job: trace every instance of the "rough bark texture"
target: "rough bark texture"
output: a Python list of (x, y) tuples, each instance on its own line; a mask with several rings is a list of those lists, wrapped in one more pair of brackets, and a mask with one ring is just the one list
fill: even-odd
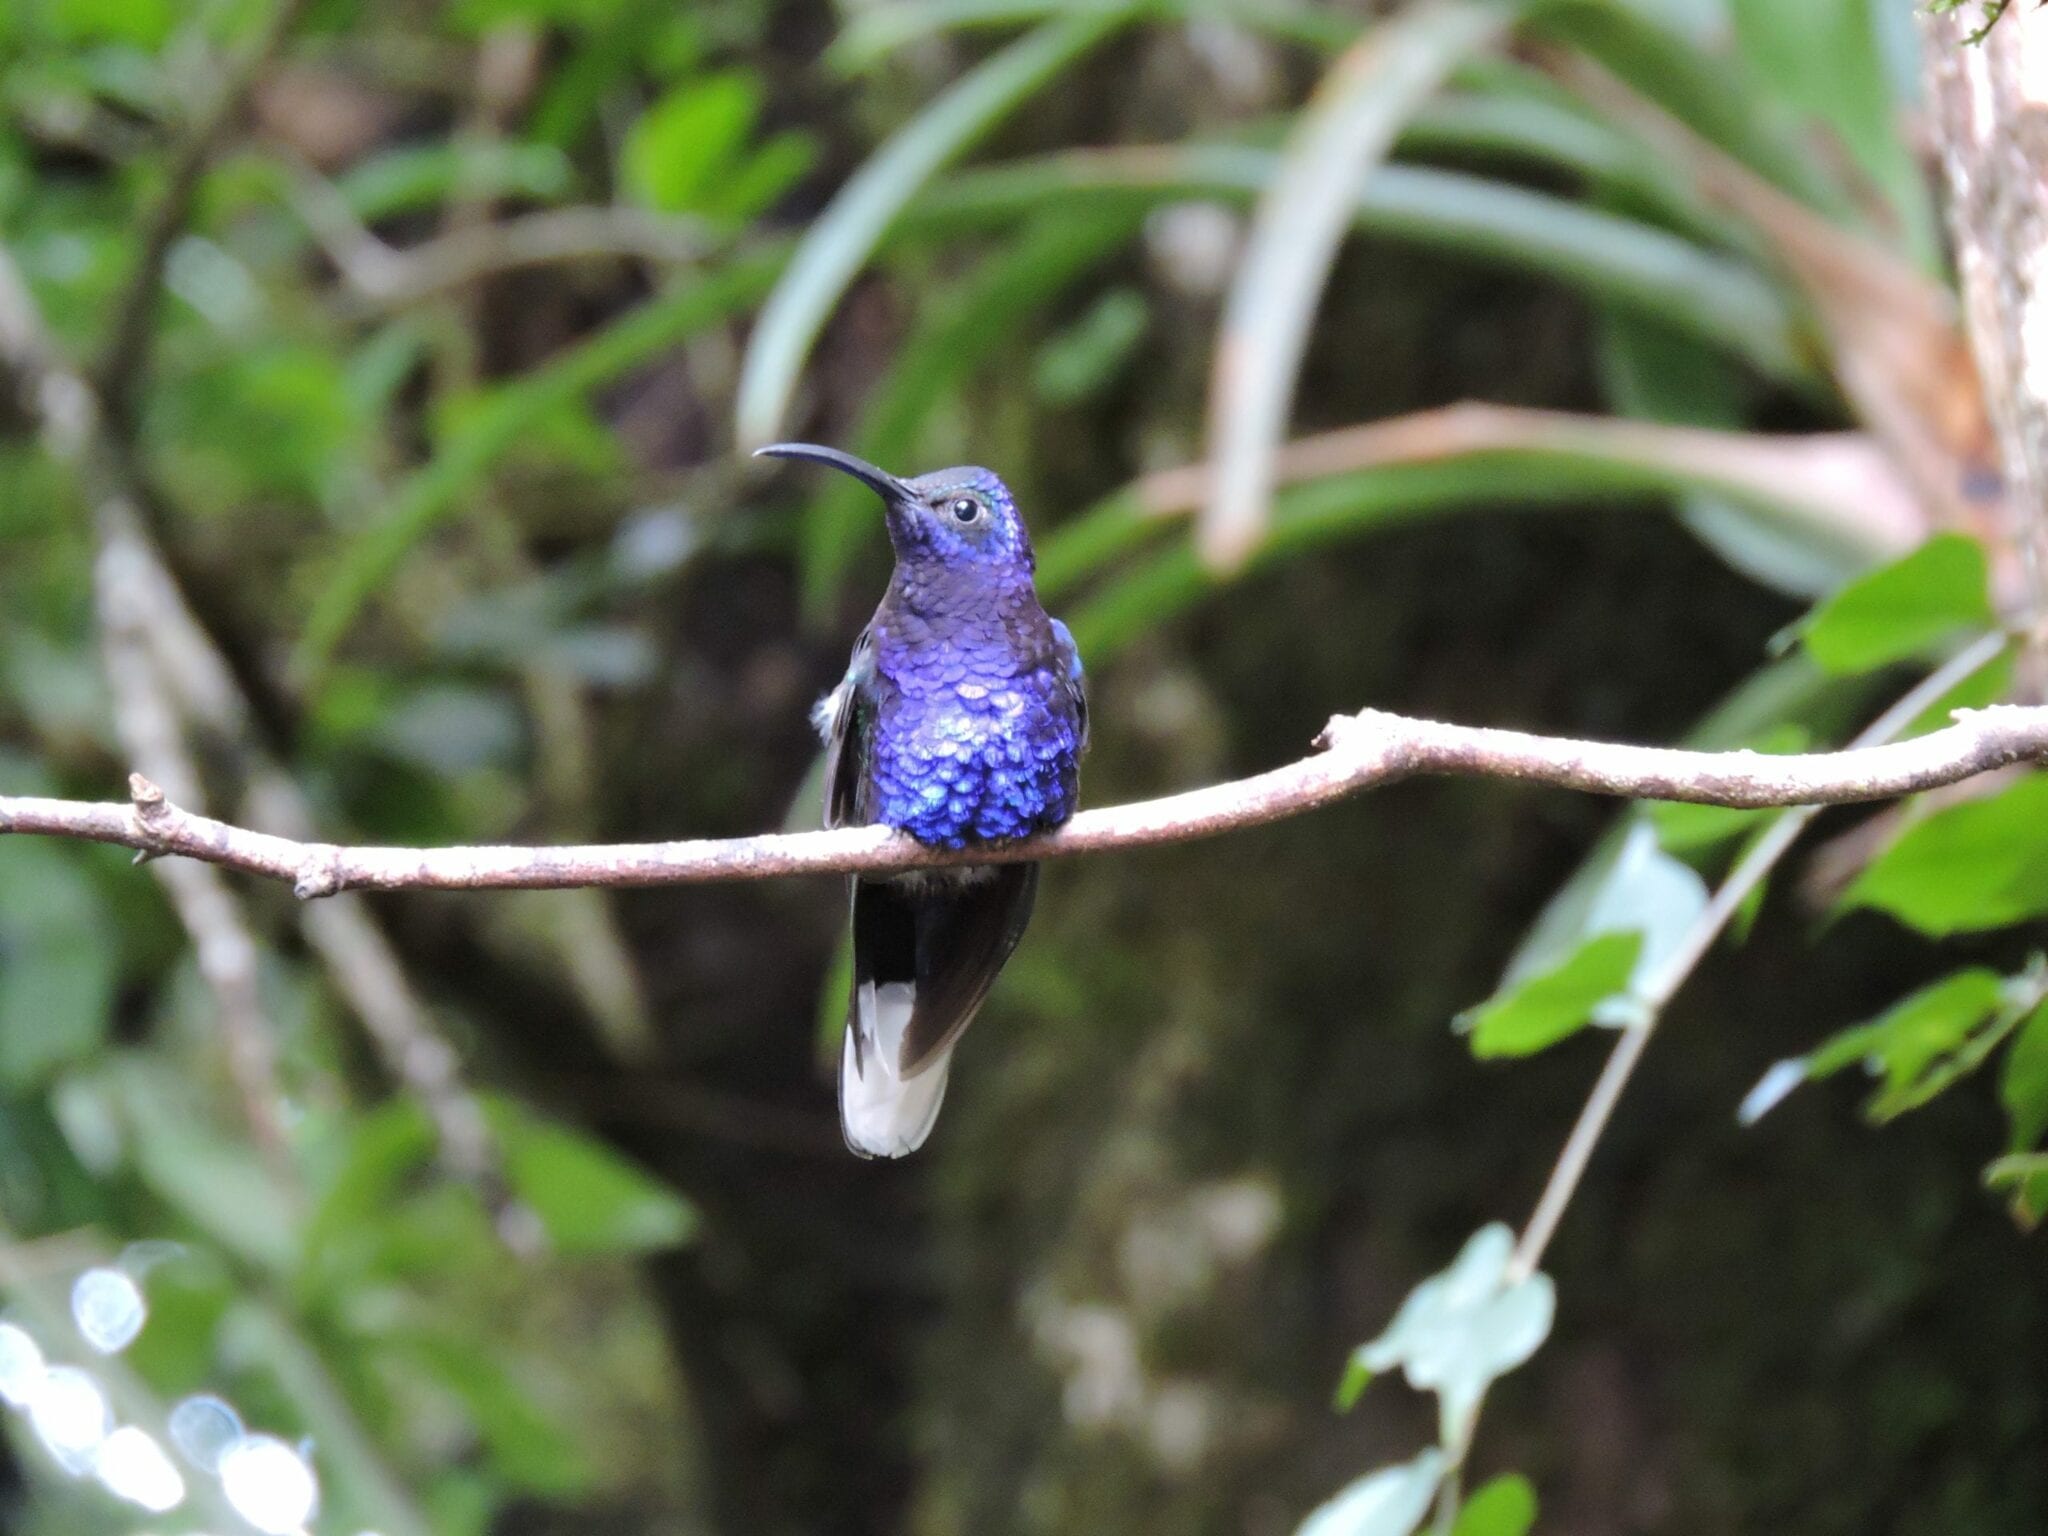
[[(1974, 11), (1922, 16), (1924, 55), (1932, 127), (1947, 184), (1949, 216), (1969, 336), (1998, 438), (2009, 494), (2010, 533), (2028, 578), (2029, 620), (2038, 628), (2048, 610), (2048, 515), (2043, 499), (2048, 493), (2048, 12), (2012, 7), (1978, 44), (1967, 41), (1979, 23)], [(2038, 634), (2032, 684), (2043, 682)]]

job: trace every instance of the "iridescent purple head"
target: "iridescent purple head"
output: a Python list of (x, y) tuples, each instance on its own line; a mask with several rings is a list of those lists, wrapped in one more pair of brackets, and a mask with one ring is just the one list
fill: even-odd
[(884, 502), (890, 537), (899, 561), (930, 561), (955, 569), (982, 565), (1031, 572), (1036, 562), (1025, 525), (1006, 486), (993, 472), (981, 467), (954, 467), (903, 480), (840, 450), (813, 444), (783, 443), (757, 449), (755, 454), (821, 463), (845, 473), (873, 489)]

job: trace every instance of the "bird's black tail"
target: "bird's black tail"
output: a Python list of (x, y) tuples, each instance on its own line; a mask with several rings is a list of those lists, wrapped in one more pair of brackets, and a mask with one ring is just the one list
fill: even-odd
[(1031, 915), (1039, 873), (1035, 864), (1006, 864), (873, 881), (856, 878), (852, 902), (853, 982), (842, 1061), (840, 1102), (843, 1133), (850, 1149), (863, 1156), (900, 1157), (918, 1148), (928, 1136), (943, 1099), (953, 1044), (972, 1019), (1019, 940)]

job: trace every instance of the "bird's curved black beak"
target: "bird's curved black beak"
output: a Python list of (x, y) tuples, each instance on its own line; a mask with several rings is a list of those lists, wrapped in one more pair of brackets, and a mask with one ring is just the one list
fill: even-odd
[(914, 493), (902, 480), (855, 456), (834, 448), (814, 444), (790, 442), (767, 445), (755, 450), (754, 457), (766, 456), (807, 461), (825, 465), (846, 474), (868, 486), (890, 504), (914, 498)]

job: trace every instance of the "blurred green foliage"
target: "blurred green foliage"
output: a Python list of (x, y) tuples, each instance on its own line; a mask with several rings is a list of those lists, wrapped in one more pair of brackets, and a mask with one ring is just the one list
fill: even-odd
[[(1933, 200), (1914, 149), (1911, 16), (1880, 0), (1609, 0), (1360, 8), (1231, 0), (880, 0), (846, 9), (762, 0), (323, 0), (309, 7), (200, 178), (159, 278), (152, 357), (120, 445), (152, 542), (222, 667), (226, 704), (161, 629), (155, 665), (214, 810), (265, 820), (285, 779), (325, 838), (443, 842), (735, 834), (802, 817), (809, 700), (831, 681), (884, 569), (881, 528), (855, 487), (771, 481), (736, 449), (796, 427), (905, 471), (963, 459), (997, 464), (1031, 512), (1046, 596), (1071, 619), (1103, 701), (1090, 800), (1157, 791), (1290, 757), (1356, 681), (1563, 730), (1673, 737), (1724, 691), (1695, 741), (1771, 752), (1816, 748), (2027, 603), (1989, 529), (1981, 402), (1938, 394), (1954, 354)], [(310, 1443), (326, 1532), (1236, 1529), (1409, 1532), (1436, 1501), (1460, 1536), (1521, 1536), (1543, 1501), (1586, 1529), (1873, 1529), (1822, 1468), (1886, 1462), (1902, 1530), (2034, 1530), (2046, 1492), (1989, 1448), (1935, 1440), (1969, 1405), (1943, 1361), (1903, 1351), (1870, 1410), (1719, 1459), (1660, 1446), (1640, 1460), (1716, 1505), (1654, 1514), (1581, 1486), (1598, 1415), (1531, 1410), (1546, 1354), (1501, 1387), (1515, 1473), (1448, 1500), (1483, 1394), (1550, 1331), (1494, 1228), (1424, 1350), (1383, 1350), (1418, 1386), (1457, 1380), (1462, 1428), (1429, 1452), (1383, 1389), (1343, 1428), (1323, 1419), (1330, 1364), (1549, 1153), (1511, 1098), (1429, 1158), (1417, 1107), (1468, 1095), (1440, 1028), (1462, 999), (1471, 1050), (1541, 1098), (1578, 1040), (1653, 1017), (1658, 979), (1769, 818), (1693, 807), (1631, 808), (1608, 834), (1523, 796), (1465, 788), (1423, 814), (1199, 851), (1235, 872), (1224, 890), (1171, 863), (1068, 874), (1006, 984), (948, 1142), (909, 1170), (856, 1168), (839, 1154), (808, 1021), (838, 1011), (830, 890), (401, 899), (371, 910), (372, 955), (273, 891), (238, 891), (274, 1086), (253, 1095), (218, 991), (165, 888), (112, 852), (12, 839), (0, 848), (0, 1284), (49, 1357), (99, 1370), (119, 1418), (160, 1433), (193, 1393), (226, 1398), (252, 1429)], [(2048, 818), (2030, 773), (1842, 831), (1861, 846), (1820, 953), (1885, 922), (1870, 991), (1771, 1008), (1795, 1084), (1859, 1066), (1879, 1079), (1868, 1113), (1966, 1117), (1937, 1189), (1811, 1261), (1875, 1274), (1831, 1325), (1859, 1343), (1941, 1282), (1904, 1258), (1996, 1217), (1970, 1166), (2029, 1224), (2048, 1214), (2048, 1046), (2035, 928), (2048, 909)], [(0, 9), (0, 231), (61, 354), (96, 361), (192, 126), (272, 13), (260, 0), (43, 0)], [(0, 423), (0, 793), (106, 798), (136, 764), (136, 732), (104, 675), (103, 519), (12, 389)], [(78, 1536), (135, 1528), (111, 1494), (63, 1475), (14, 1413), (6, 1528)], [(1728, 1436), (1766, 1422), (1774, 1317), (1680, 1373)], [(139, 1274), (151, 1317), (129, 1353), (92, 1357), (65, 1297), (73, 1275), (109, 1263)], [(1214, 486), (1184, 474), (1243, 413), (1232, 441), (1275, 494), (1238, 510), (1242, 571), (1206, 559)], [(1808, 962), (1755, 956), (1803, 937), (1791, 891), (1756, 892), (1740, 914), (1759, 988), (1789, 998)], [(1742, 1199), (1805, 1231), (1838, 1151)], [(1530, 538), (1556, 538), (1541, 605), (1514, 606)], [(2029, 1341), (2023, 1277), (1977, 1342)], [(1993, 665), (1940, 706), (1992, 703), (2026, 668)], [(1630, 1177), (1683, 1179), (1691, 1149), (1653, 1144)], [(463, 1167), (448, 1116), (474, 1115), (490, 1156)], [(228, 1528), (200, 1494), (159, 1530)], [(2043, 1413), (2001, 1400), (1999, 1423), (2023, 1440)], [(1905, 933), (1966, 944), (1897, 958)], [(1700, 554), (1642, 526), (1668, 512)], [(1473, 1324), (1508, 1307), (1512, 1348)], [(425, 1089), (457, 1060), (454, 1107)], [(1316, 1033), (1334, 992), (1348, 1033)]]

